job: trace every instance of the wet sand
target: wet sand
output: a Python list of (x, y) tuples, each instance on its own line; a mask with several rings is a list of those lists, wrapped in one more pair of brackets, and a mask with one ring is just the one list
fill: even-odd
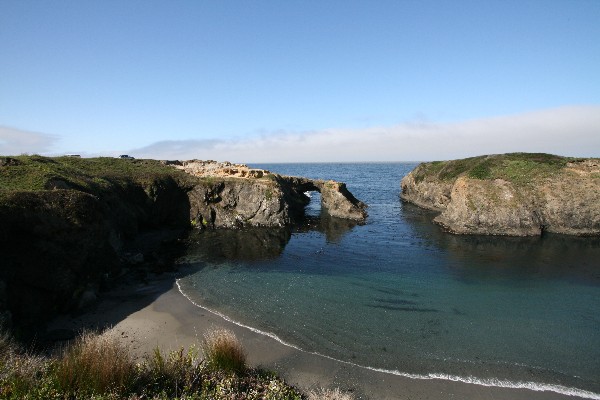
[(132, 284), (118, 288), (103, 295), (101, 300), (93, 310), (79, 316), (57, 318), (48, 328), (56, 332), (78, 331), (82, 329), (106, 329), (104, 334), (117, 336), (140, 357), (149, 353), (157, 346), (166, 351), (201, 343), (204, 333), (209, 329), (215, 327), (230, 329), (238, 336), (247, 352), (250, 365), (263, 367), (275, 371), (289, 383), (305, 391), (321, 387), (330, 388), (336, 387), (354, 393), (356, 399), (413, 399), (431, 400), (452, 399), (503, 400), (562, 400), (579, 398), (551, 392), (538, 392), (526, 389), (514, 389), (493, 387), (436, 379), (414, 379), (376, 371), (340, 362), (318, 355), (304, 352), (284, 345), (272, 338), (237, 325), (193, 304), (179, 292), (176, 283), (176, 274), (167, 274), (143, 284)]

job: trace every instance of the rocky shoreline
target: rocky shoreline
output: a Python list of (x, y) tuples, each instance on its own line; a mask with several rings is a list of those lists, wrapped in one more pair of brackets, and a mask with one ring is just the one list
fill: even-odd
[[(365, 205), (352, 196), (343, 183), (283, 176), (237, 164), (200, 161), (184, 161), (126, 160), (105, 158), (89, 159), (62, 157), (21, 156), (0, 158), (0, 244), (3, 260), (0, 270), (0, 318), (5, 326), (13, 326), (25, 336), (33, 335), (40, 326), (57, 314), (76, 311), (94, 302), (98, 294), (128, 271), (169, 270), (174, 259), (185, 242), (181, 240), (189, 229), (234, 229), (248, 227), (277, 227), (288, 226), (301, 219), (309, 199), (305, 191), (321, 191), (323, 212), (334, 217), (362, 223), (366, 217)], [(140, 242), (140, 235), (146, 235), (145, 245)]]

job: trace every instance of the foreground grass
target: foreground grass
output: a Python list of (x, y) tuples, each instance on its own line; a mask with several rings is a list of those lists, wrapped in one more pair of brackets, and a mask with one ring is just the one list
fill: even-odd
[[(247, 367), (245, 352), (233, 334), (229, 331), (220, 330), (207, 333), (199, 351), (194, 346), (186, 351), (182, 348), (167, 355), (157, 349), (141, 362), (136, 362), (130, 352), (115, 338), (86, 333), (55, 357), (42, 357), (25, 352), (5, 334), (0, 334), (0, 398), (5, 399), (225, 399), (253, 399), (290, 400), (307, 398), (296, 389), (288, 385), (272, 373)], [(319, 395), (311, 393), (308, 398), (351, 399), (350, 397), (339, 397), (340, 393), (321, 391)]]

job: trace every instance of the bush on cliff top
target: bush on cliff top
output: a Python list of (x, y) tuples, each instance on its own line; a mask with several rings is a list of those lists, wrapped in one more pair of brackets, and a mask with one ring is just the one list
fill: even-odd
[(451, 181), (462, 175), (466, 175), (470, 178), (483, 180), (490, 179), (503, 179), (518, 184), (528, 184), (538, 179), (548, 177), (559, 172), (569, 163), (580, 159), (541, 153), (510, 153), (506, 154), (481, 156), (449, 161), (437, 161), (420, 164), (414, 172), (416, 182), (424, 180), (428, 175), (444, 181)]

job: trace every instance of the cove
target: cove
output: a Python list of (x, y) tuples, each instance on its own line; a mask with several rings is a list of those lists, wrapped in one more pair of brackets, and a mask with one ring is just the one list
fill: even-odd
[(490, 382), (532, 382), (600, 393), (600, 321), (597, 311), (600, 307), (600, 240), (549, 234), (542, 237), (518, 238), (449, 235), (432, 222), (432, 213), (399, 201), (400, 179), (416, 164), (381, 163), (377, 164), (290, 164), (257, 166), (281, 174), (306, 176), (317, 180), (326, 176), (346, 183), (350, 191), (369, 205), (369, 217), (365, 226), (323, 217), (318, 202), (310, 203), (305, 223), (289, 228), (202, 232), (182, 260), (197, 271), (178, 282), (183, 293), (195, 302), (244, 325), (275, 335), (283, 341), (301, 349), (367, 367), (422, 376), (436, 374)]

